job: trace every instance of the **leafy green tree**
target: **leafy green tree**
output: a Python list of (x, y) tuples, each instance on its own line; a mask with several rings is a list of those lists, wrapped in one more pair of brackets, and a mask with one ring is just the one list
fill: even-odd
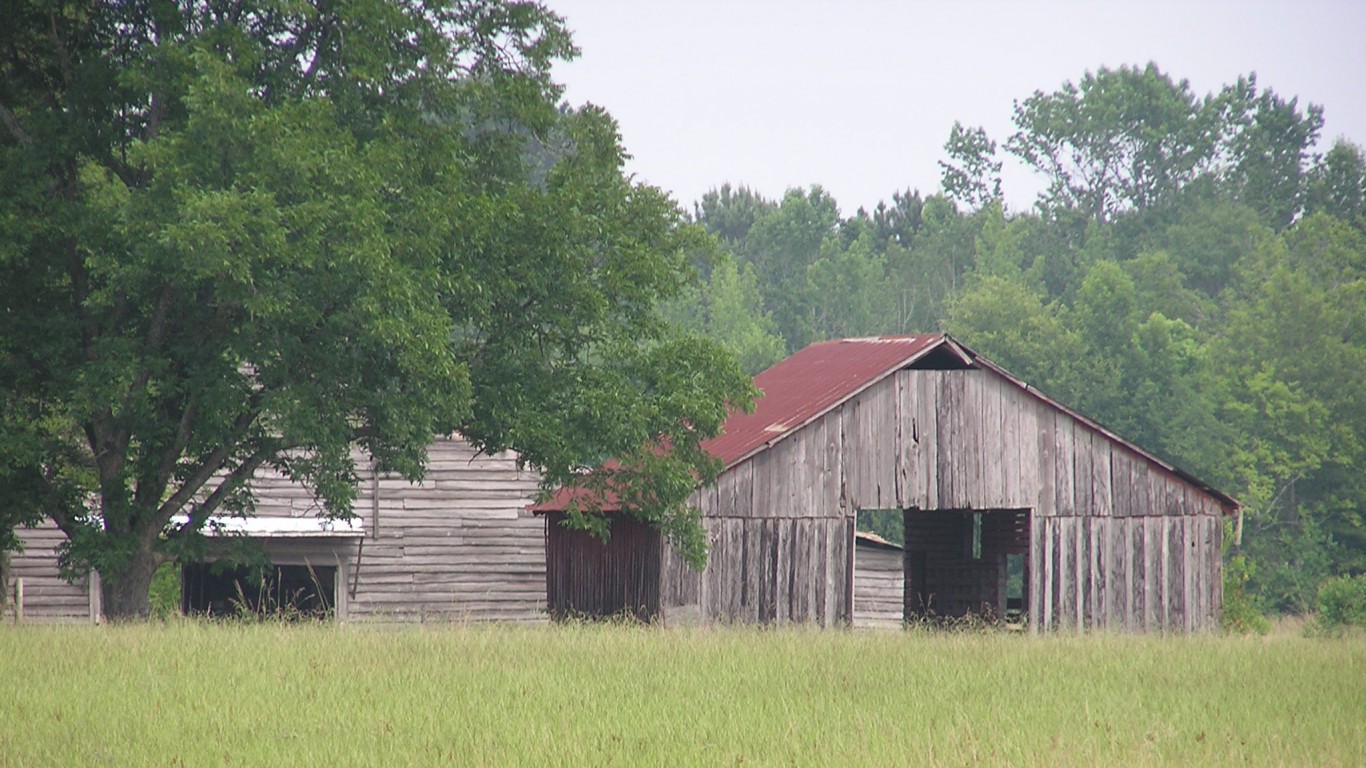
[(807, 190), (793, 189), (786, 193), (777, 208), (755, 222), (737, 255), (754, 265), (766, 307), (770, 310), (791, 352), (803, 347), (815, 338), (808, 319), (807, 268), (819, 258), (827, 238), (838, 237), (841, 221), (836, 201), (818, 185)]
[(885, 259), (874, 251), (872, 233), (866, 233), (846, 248), (836, 239), (827, 240), (820, 258), (806, 269), (809, 323), (815, 340), (874, 335), (890, 330), (891, 317)]
[(732, 188), (730, 184), (724, 184), (718, 189), (713, 189), (704, 194), (701, 200), (694, 204), (694, 220), (720, 239), (724, 244), (733, 249), (744, 242), (756, 222), (770, 214), (777, 208), (777, 204), (764, 198), (746, 186)]
[(1340, 138), (1310, 172), (1306, 195), (1306, 214), (1323, 213), (1338, 218), (1355, 226), (1358, 230), (1366, 232), (1366, 156), (1361, 147)]
[(1159, 249), (1167, 252), (1185, 279), (1185, 286), (1210, 299), (1216, 299), (1234, 281), (1236, 264), (1257, 252), (1278, 247), (1275, 232), (1261, 223), (1255, 211), (1245, 206), (1223, 200), (1197, 201), (1185, 207), (1165, 226), (1143, 233), (1140, 241), (1145, 249)]
[(870, 216), (879, 250), (883, 251), (892, 246), (909, 248), (921, 227), (924, 201), (918, 191), (905, 190), (893, 193), (890, 206), (884, 201), (880, 201)]
[(1193, 329), (1205, 327), (1218, 317), (1218, 304), (1205, 293), (1190, 286), (1188, 278), (1168, 251), (1159, 249), (1140, 252), (1136, 257), (1122, 264), (1135, 284), (1137, 305), (1144, 311), (1160, 314), (1170, 320), (1179, 320)]
[(1132, 435), (1137, 425), (1136, 411), (1138, 404), (1133, 398), (1133, 385), (1139, 373), (1134, 347), (1138, 323), (1135, 286), (1127, 274), (1116, 262), (1101, 260), (1091, 267), (1078, 290), (1072, 310), (1066, 317), (1066, 321), (1087, 351), (1075, 364), (1088, 384), (1074, 403), (1079, 409), (1121, 434)]
[(1084, 76), (1077, 84), (1068, 82), (1052, 94), (1039, 91), (1014, 106), (1015, 133), (1006, 141), (1006, 148), (1049, 181), (1042, 203), (1049, 209), (1074, 210), (1090, 220), (1110, 221), (1123, 211), (1159, 208), (1176, 199), (1181, 189), (1212, 168), (1217, 157), (1222, 107), (1213, 97), (1196, 97), (1186, 80), (1175, 82), (1152, 63), (1144, 67), (1101, 68)]
[(738, 265), (730, 254), (723, 252), (714, 257), (709, 276), (697, 285), (691, 287), (667, 305), (666, 316), (680, 327), (715, 340), (732, 353), (746, 373), (753, 375), (773, 365), (786, 355), (786, 344), (778, 332), (770, 314), (764, 309), (755, 271), (751, 264)]
[[(1228, 329), (1215, 348), (1233, 386), (1225, 420), (1236, 426), (1232, 463), (1245, 483), (1252, 543), (1265, 542), (1267, 556), (1296, 545), (1308, 522), (1334, 543), (1333, 569), (1356, 572), (1366, 567), (1366, 538), (1363, 533), (1361, 500), (1366, 492), (1359, 470), (1365, 450), (1359, 435), (1366, 434), (1366, 345), (1361, 342), (1366, 336), (1366, 246), (1357, 230), (1337, 219), (1317, 213), (1302, 220), (1284, 234), (1279, 248), (1253, 252), (1238, 268), (1238, 302), (1230, 309)], [(1276, 570), (1266, 566), (1260, 571), (1269, 577)]]
[(974, 267), (976, 256), (976, 240), (983, 223), (992, 214), (986, 209), (967, 215), (960, 212), (952, 200), (936, 195), (925, 200), (922, 208), (920, 228), (911, 246), (905, 250), (889, 246), (886, 252), (893, 293), (898, 309), (899, 325), (897, 330), (904, 332), (923, 332), (941, 327), (948, 305)]
[(940, 161), (941, 175), (941, 188), (945, 196), (971, 208), (979, 208), (1001, 199), (1002, 188), (1000, 175), (1003, 163), (995, 159), (997, 146), (980, 126), (969, 130), (956, 120), (944, 148), (950, 162)]
[(1286, 100), (1269, 90), (1258, 92), (1256, 76), (1252, 74), (1239, 80), (1223, 92), (1222, 99), (1231, 108), (1228, 120), (1231, 124), (1225, 144), (1229, 156), (1226, 184), (1231, 187), (1232, 196), (1258, 213), (1263, 223), (1279, 231), (1292, 225), (1305, 204), (1306, 179), (1311, 152), (1324, 122), (1322, 106), (1310, 104), (1302, 114), (1295, 98)]
[(1084, 343), (1063, 321), (1067, 311), (1057, 302), (1046, 303), (1040, 294), (1021, 281), (990, 275), (972, 280), (954, 299), (948, 308), (947, 329), (971, 347), (1024, 380), (1063, 402), (1075, 403), (1084, 385), (1077, 366), (1084, 353)]
[(252, 476), (267, 466), (313, 488), (328, 515), (347, 516), (356, 491), (352, 447), (362, 447), (386, 470), (418, 478), (431, 436), (459, 431), (484, 450), (515, 449), (552, 484), (594, 479), (580, 471), (611, 455), (623, 458), (615, 481), (629, 487), (639, 516), (661, 527), (696, 560), (705, 554), (695, 512), (684, 505), (694, 481), (713, 477), (717, 467), (698, 445), (754, 390), (733, 359), (712, 342), (673, 334), (656, 309), (685, 286), (692, 231), (666, 195), (624, 177), (617, 126), (597, 108), (560, 109), (549, 66), (576, 53), (560, 19), (534, 3), (429, 1), (294, 3), (20, 2), (0, 30), (0, 118), (0, 390), (6, 398), (0, 442), (0, 509), (26, 497), (68, 535), (63, 564), (70, 574), (98, 568), (110, 617), (147, 615), (149, 583), (159, 563), (200, 551), (202, 527), (214, 513), (250, 514)]

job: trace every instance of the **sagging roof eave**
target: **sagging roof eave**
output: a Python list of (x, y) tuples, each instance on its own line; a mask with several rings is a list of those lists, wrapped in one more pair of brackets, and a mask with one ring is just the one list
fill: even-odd
[(1031, 396), (1052, 407), (1067, 414), (1092, 431), (1131, 450), (1152, 464), (1215, 498), (1224, 508), (1226, 515), (1236, 514), (1242, 507), (1240, 502), (1189, 473), (1109, 430), (1097, 422), (1055, 400), (988, 359), (969, 351), (974, 361), (974, 366), (992, 371)]
[(903, 359), (870, 379), (843, 397), (833, 402), (827, 407), (805, 419), (791, 426), (771, 439), (726, 464), (721, 471), (723, 473), (770, 449), (787, 438), (827, 415), (852, 399), (880, 382), (897, 371), (905, 368), (942, 346), (946, 346), (951, 351), (967, 366), (973, 366), (973, 355), (946, 334), (940, 334), (940, 339)]

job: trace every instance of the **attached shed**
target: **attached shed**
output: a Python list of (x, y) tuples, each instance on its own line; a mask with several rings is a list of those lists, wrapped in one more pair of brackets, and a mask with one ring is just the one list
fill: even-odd
[(904, 604), (903, 589), (905, 552), (903, 548), (874, 534), (858, 531), (855, 540), (855, 555), (853, 624), (857, 627), (899, 628), (904, 620)]
[[(244, 594), (249, 603), (288, 604), (307, 612), (325, 610), (344, 620), (396, 621), (495, 620), (533, 621), (545, 619), (545, 524), (525, 509), (537, 493), (539, 477), (532, 471), (518, 468), (515, 454), (484, 455), (459, 438), (440, 439), (431, 444), (425, 480), (415, 484), (370, 470), (363, 471), (352, 521), (336, 522), (318, 519), (319, 506), (309, 490), (282, 477), (263, 473), (253, 480), (257, 514), (247, 520), (224, 518), (215, 546), (220, 553), (231, 537), (246, 537), (258, 543), (271, 560), (264, 585), (245, 570), (225, 571), (194, 563), (182, 568), (182, 609), (190, 613), (228, 613)], [(99, 618), (98, 574), (73, 586), (58, 579), (55, 549), (65, 536), (51, 524), (19, 532), (27, 547), (11, 562), (12, 581), (24, 580), (24, 620), (87, 621)], [(358, 467), (369, 467), (369, 459), (358, 456)]]
[[(1220, 607), (1222, 519), (1239, 507), (1235, 500), (1047, 397), (944, 334), (840, 340), (814, 344), (756, 377), (763, 395), (752, 414), (735, 414), (707, 447), (726, 467), (715, 484), (694, 494), (710, 539), (710, 560), (703, 572), (693, 570), (668, 546), (645, 541), (639, 554), (618, 544), (617, 567), (639, 569), (615, 576), (619, 583), (647, 583), (647, 614), (665, 619), (696, 616), (715, 621), (849, 623), (858, 611), (856, 517), (859, 510), (901, 510), (906, 538), (902, 572), (902, 616), (1004, 615), (1014, 605), (1027, 611), (1032, 628), (1109, 627), (1154, 631), (1205, 629), (1216, 624)], [(593, 569), (572, 565), (592, 560), (577, 551), (613, 545), (579, 538), (556, 522), (571, 495), (563, 491), (536, 509), (549, 515), (548, 548), (567, 563), (550, 570), (548, 601), (570, 612), (594, 614), (620, 602)], [(1018, 595), (1010, 595), (1011, 570), (1018, 574)], [(575, 595), (596, 595), (599, 602), (577, 603)]]

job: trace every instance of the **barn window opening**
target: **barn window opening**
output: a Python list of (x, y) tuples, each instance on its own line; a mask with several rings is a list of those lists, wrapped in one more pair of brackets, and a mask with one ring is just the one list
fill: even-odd
[(187, 614), (226, 617), (248, 614), (280, 616), (287, 618), (319, 618), (330, 616), (335, 608), (336, 590), (336, 566), (280, 565), (261, 567), (231, 566), (209, 563), (189, 563), (182, 569), (182, 611)]
[(1012, 552), (1006, 555), (1006, 617), (1008, 621), (1017, 621), (1022, 618), (1026, 609), (1025, 590), (1025, 557), (1023, 553)]

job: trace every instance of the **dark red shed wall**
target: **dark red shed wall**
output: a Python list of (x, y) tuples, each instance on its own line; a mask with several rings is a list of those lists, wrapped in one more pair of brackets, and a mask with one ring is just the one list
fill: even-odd
[(651, 620), (658, 616), (662, 545), (660, 532), (643, 523), (625, 517), (612, 520), (611, 536), (605, 541), (587, 532), (566, 528), (563, 524), (565, 513), (547, 513), (546, 543), (548, 608), (553, 619), (578, 617), (601, 618), (626, 614), (642, 620)]

